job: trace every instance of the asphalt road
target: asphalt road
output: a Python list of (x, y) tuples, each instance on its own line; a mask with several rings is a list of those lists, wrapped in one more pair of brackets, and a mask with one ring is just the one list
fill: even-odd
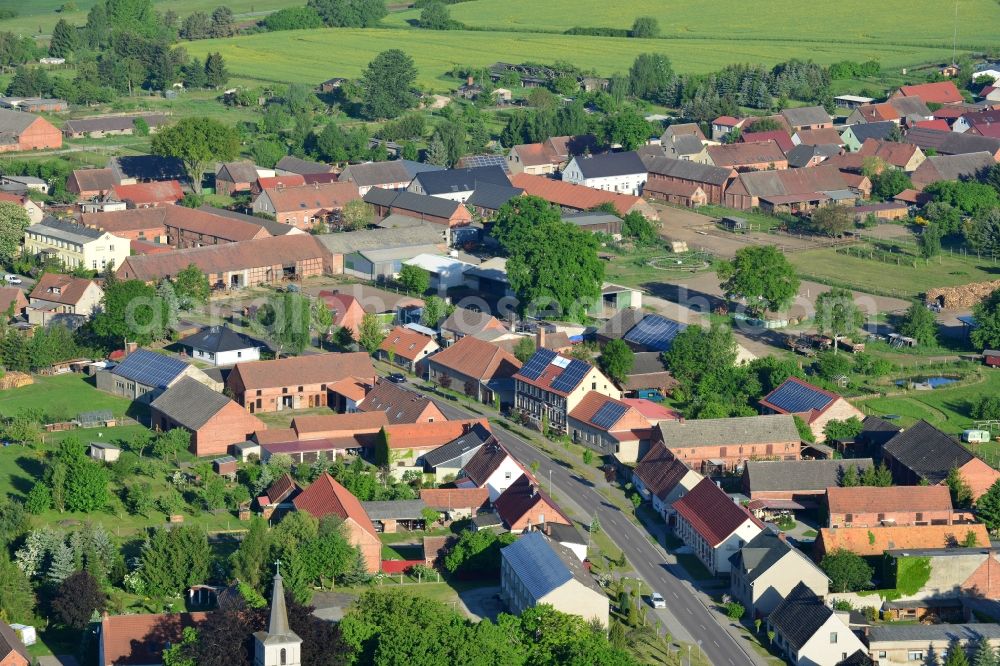
[[(526, 465), (535, 460), (539, 462), (538, 479), (545, 489), (551, 474), (552, 484), (559, 495), (566, 496), (582, 508), (597, 514), (602, 529), (624, 553), (636, 571), (653, 589), (663, 595), (673, 616), (696, 641), (700, 641), (703, 651), (714, 666), (737, 666), (755, 663), (696, 597), (686, 581), (680, 579), (669, 570), (675, 565), (667, 563), (660, 552), (649, 541), (649, 534), (638, 527), (594, 489), (591, 482), (574, 474), (522, 439), (499, 427), (493, 432), (510, 453)], [(471, 418), (475, 415), (446, 400), (435, 399), (448, 419)]]

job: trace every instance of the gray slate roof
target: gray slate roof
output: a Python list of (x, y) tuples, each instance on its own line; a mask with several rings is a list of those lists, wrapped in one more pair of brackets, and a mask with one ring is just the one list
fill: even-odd
[(476, 190), (476, 182), (490, 183), (510, 187), (511, 183), (503, 169), (497, 166), (483, 167), (424, 172), (417, 174), (414, 178), (428, 195), (443, 194)]
[(782, 111), (781, 115), (794, 127), (808, 125), (816, 125), (830, 123), (832, 119), (829, 113), (822, 106), (811, 106), (809, 107), (790, 108)]
[(766, 415), (719, 419), (704, 419), (680, 421), (664, 421), (657, 425), (663, 440), (668, 447), (675, 446), (690, 447), (707, 446), (793, 442), (800, 441), (800, 436), (791, 415)]
[(919, 146), (923, 149), (932, 148), (940, 155), (962, 155), (982, 152), (995, 153), (1000, 149), (1000, 139), (964, 133), (942, 131), (919, 127), (909, 130), (906, 134), (904, 140), (908, 143)]
[(179, 341), (180, 344), (186, 346), (215, 353), (265, 347), (264, 343), (237, 332), (226, 325), (207, 327)]
[(230, 398), (212, 389), (189, 377), (185, 377), (153, 401), (151, 406), (190, 430), (197, 430), (203, 426), (224, 407), (231, 402)]
[(371, 520), (395, 520), (420, 519), (422, 510), (428, 508), (426, 503), (421, 499), (409, 500), (369, 501), (360, 503)]
[(382, 228), (349, 232), (322, 234), (315, 236), (327, 250), (334, 254), (345, 254), (353, 252), (415, 246), (416, 245), (433, 245), (443, 242), (441, 226), (424, 223), (420, 225), (403, 228)]
[(936, 178), (940, 180), (959, 180), (977, 177), (981, 171), (991, 166), (995, 163), (990, 152), (977, 152), (968, 154), (954, 155), (936, 155), (928, 157), (917, 171), (921, 173), (933, 169)]
[(116, 182), (126, 178), (134, 178), (140, 181), (146, 181), (183, 180), (187, 179), (187, 173), (183, 163), (179, 158), (150, 155), (137, 155), (135, 156), (123, 156), (113, 157), (109, 160), (108, 165), (116, 175)]
[(584, 178), (588, 179), (647, 173), (647, 169), (643, 161), (635, 151), (618, 153), (607, 153), (591, 156), (574, 158)]
[(482, 181), (475, 182), (475, 189), (466, 202), (469, 206), (479, 207), (488, 210), (497, 210), (509, 201), (523, 194), (524, 189)]
[(285, 171), (302, 175), (323, 173), (327, 173), (331, 171), (330, 166), (326, 164), (311, 161), (292, 156), (284, 156), (277, 162), (276, 167), (279, 170)]
[(150, 128), (155, 128), (168, 122), (168, 117), (163, 114), (147, 114), (145, 115), (136, 115), (114, 116), (68, 120), (63, 127), (64, 131), (76, 133), (85, 133), (101, 131), (123, 131), (134, 128), (135, 120), (140, 119), (144, 120)]
[(899, 625), (872, 626), (869, 631), (869, 642), (902, 641), (949, 641), (954, 640), (976, 642), (981, 637), (986, 637), (992, 640), (1000, 639), (1000, 625), (989, 623), (972, 623), (968, 624)]
[(39, 116), (25, 112), (0, 109), (0, 134), (13, 134), (17, 135), (24, 131), (30, 124), (36, 120)]
[[(397, 192), (389, 204), (393, 209), (414, 212), (435, 217), (450, 218), (461, 204), (448, 199), (406, 191)], [(366, 193), (365, 200), (370, 201)], [(368, 193), (373, 193), (374, 189)]]
[(686, 160), (679, 160), (668, 157), (656, 157), (645, 160), (649, 174), (657, 174), (687, 180), (694, 182), (716, 185), (722, 185), (727, 181), (732, 173), (731, 169), (718, 167)]
[(884, 445), (883, 450), (891, 455), (894, 459), (931, 484), (938, 484), (946, 478), (951, 468), (964, 466), (974, 457), (967, 449), (950, 437), (925, 421), (921, 420), (909, 428), (896, 435)]
[(842, 475), (846, 469), (852, 465), (860, 472), (874, 465), (872, 458), (854, 459), (777, 461), (748, 461), (745, 466), (743, 476), (743, 487), (751, 493), (763, 491), (795, 491), (822, 490), (829, 487), (838, 486)]
[(340, 180), (353, 182), (361, 186), (374, 186), (408, 182), (413, 178), (412, 174), (401, 161), (383, 161), (349, 165), (341, 174)]
[(62, 221), (52, 217), (46, 217), (41, 222), (29, 226), (27, 230), (29, 232), (75, 243), (84, 244), (99, 238), (104, 235), (103, 231), (71, 222)]
[(768, 617), (768, 623), (774, 627), (791, 646), (794, 651), (798, 651), (823, 625), (833, 613), (804, 583), (799, 583), (772, 612)]
[(861, 143), (870, 138), (878, 140), (884, 140), (898, 124), (891, 121), (881, 121), (883, 122), (865, 123), (859, 123), (849, 127), (844, 130), (850, 129), (855, 138)]
[(668, 154), (681, 155), (695, 155), (703, 151), (705, 147), (699, 137), (692, 134), (684, 134), (674, 137), (664, 146)]
[(481, 424), (476, 423), (470, 430), (457, 438), (424, 455), (424, 464), (429, 467), (437, 467), (447, 462), (456, 460), (465, 457), (471, 457), (469, 454), (477, 450), (493, 438), (493, 434)]
[(590, 575), (581, 565), (574, 554), (565, 547), (548, 539), (541, 532), (533, 531), (521, 537), (515, 542), (501, 549), (501, 557), (506, 560), (533, 598), (540, 599), (575, 578), (583, 584), (603, 594), (603, 592)]

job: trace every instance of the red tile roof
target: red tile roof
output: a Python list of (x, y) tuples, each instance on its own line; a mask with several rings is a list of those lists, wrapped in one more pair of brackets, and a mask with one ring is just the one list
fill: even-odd
[[(612, 431), (627, 429), (618, 427), (622, 422), (633, 423), (640, 421), (643, 426), (649, 426), (648, 422), (640, 413), (625, 402), (604, 395), (596, 391), (588, 391), (569, 414), (570, 418), (583, 422), (599, 430)], [(625, 409), (611, 425), (598, 425), (592, 420), (605, 405), (617, 405)]]
[(15, 314), (27, 307), (28, 303), (23, 291), (17, 287), (0, 287), (0, 312), (7, 312), (13, 303)]
[(130, 201), (138, 205), (148, 203), (173, 203), (182, 199), (184, 195), (179, 182), (175, 180), (170, 180), (126, 185), (115, 185), (113, 189), (116, 197), (122, 201)]
[(926, 103), (948, 104), (959, 103), (964, 99), (953, 81), (941, 81), (943, 82), (928, 83), (916, 85), (902, 86), (899, 90), (899, 95), (906, 97), (916, 96)]
[(823, 128), (817, 129), (801, 130), (796, 133), (800, 145), (811, 145), (815, 146), (822, 145), (835, 145), (840, 146), (844, 143), (838, 131), (833, 128)]
[(725, 492), (709, 479), (703, 479), (686, 495), (674, 504), (674, 508), (705, 540), (713, 548), (719, 545), (748, 520), (760, 526), (760, 522), (756, 519), (743, 507), (735, 503)]
[(361, 198), (356, 184), (350, 183), (331, 182), (310, 184), (294, 187), (285, 187), (268, 189), (264, 190), (278, 214), (303, 210), (327, 209), (331, 210), (341, 208), (347, 203)]
[(424, 356), (423, 352), (429, 347), (436, 345), (432, 338), (417, 331), (400, 326), (396, 326), (387, 335), (378, 348), (387, 353), (392, 352), (396, 358), (404, 359), (408, 361), (416, 361)]
[(293, 187), (305, 185), (306, 183), (303, 176), (299, 174), (289, 174), (285, 175), (270, 177), (262, 177), (257, 179), (257, 185), (261, 190), (266, 189), (275, 189), (281, 187)]
[(422, 421), (447, 421), (446, 417), (437, 405), (427, 397), (386, 380), (379, 380), (374, 388), (370, 390), (358, 406), (361, 411), (382, 414), (386, 422), (382, 425), (395, 424), (410, 424)]
[(351, 413), (297, 416), (293, 418), (291, 425), (300, 439), (304, 440), (331, 437), (341, 437), (352, 436), (358, 433), (375, 433), (389, 423), (384, 412), (356, 412)]
[(126, 615), (104, 617), (101, 623), (101, 639), (105, 663), (119, 665), (136, 665), (160, 663), (162, 653), (169, 643), (179, 643), (184, 628), (197, 626), (206, 620), (207, 612), (190, 613)]
[(946, 119), (936, 119), (932, 120), (917, 121), (913, 126), (917, 128), (934, 130), (939, 131), (950, 131), (951, 128)]
[(734, 127), (739, 125), (745, 121), (745, 119), (740, 119), (730, 116), (721, 116), (712, 121), (712, 125), (718, 125), (723, 126)]
[(919, 148), (915, 145), (906, 143), (883, 141), (870, 138), (863, 143), (857, 153), (863, 157), (875, 156), (892, 165), (903, 169), (913, 157)]
[(258, 389), (290, 386), (302, 384), (333, 383), (348, 377), (363, 379), (372, 377), (376, 374), (368, 353), (363, 352), (341, 353), (328, 353), (261, 361), (255, 361), (237, 364), (230, 375), (229, 381), (233, 381), (234, 375), (240, 379), (245, 389)]
[(468, 508), (478, 510), (486, 506), (489, 501), (489, 490), (485, 488), (439, 488), (437, 489), (424, 489), (420, 491), (420, 497), (429, 507), (440, 510), (448, 510)]
[(53, 273), (44, 273), (30, 293), (30, 298), (54, 302), (69, 305), (76, 305), (93, 280), (84, 278), (79, 278), (68, 275)]
[(621, 215), (627, 214), (634, 206), (643, 200), (639, 197), (609, 192), (535, 175), (521, 173), (513, 175), (510, 179), (513, 186), (524, 190), (527, 195), (536, 196), (558, 205), (581, 210), (588, 210), (609, 201)]
[(938, 486), (848, 487), (831, 487), (827, 489), (827, 501), (830, 513), (868, 513), (924, 511), (951, 511), (953, 507), (949, 488), (945, 485)]
[(435, 448), (450, 442), (465, 433), (468, 427), (476, 423), (480, 423), (490, 431), (490, 426), (486, 418), (449, 421), (441, 421), (406, 424), (397, 424), (387, 425), (383, 429), (388, 436), (390, 449), (420, 449)]
[(770, 140), (761, 142), (728, 144), (709, 146), (707, 150), (714, 165), (721, 167), (735, 167), (744, 165), (776, 163), (786, 162), (785, 155), (775, 141)]
[(767, 131), (755, 132), (750, 131), (746, 132), (741, 135), (741, 142), (746, 143), (759, 142), (771, 140), (775, 141), (781, 150), (785, 153), (793, 149), (796, 145), (787, 131), (783, 130), (771, 130)]
[(527, 475), (522, 475), (513, 483), (495, 500), (494, 505), (497, 514), (508, 527), (514, 525), (535, 508), (539, 503), (543, 502), (556, 511), (556, 516), (546, 516), (546, 522), (554, 522), (572, 525), (572, 521), (562, 511), (558, 506), (541, 488), (537, 483), (529, 479)]
[(352, 519), (364, 529), (377, 537), (377, 533), (359, 500), (329, 474), (325, 472), (295, 498), (294, 503), (297, 510), (305, 511), (318, 518), (333, 514), (345, 520)]
[(522, 364), (513, 354), (491, 343), (481, 340), (470, 335), (463, 337), (453, 344), (431, 357), (430, 362), (439, 365), (464, 376), (485, 381), (497, 378), (508, 378), (513, 376)]
[(266, 490), (265, 495), (269, 504), (272, 505), (278, 504), (285, 499), (292, 493), (298, 490), (299, 487), (289, 474), (285, 473), (272, 483)]
[(551, 164), (559, 164), (561, 160), (558, 156), (549, 151), (544, 144), (538, 143), (517, 145), (512, 148), (516, 153), (520, 160), (521, 164), (527, 167)]
[(932, 549), (953, 547), (962, 542), (970, 531), (976, 535), (978, 544), (987, 545), (991, 543), (985, 524), (973, 524), (875, 527), (822, 528), (816, 542), (817, 556), (840, 549), (845, 549), (862, 556), (882, 555), (886, 550), (901, 549)]
[(635, 473), (649, 492), (661, 499), (665, 499), (668, 495), (692, 470), (674, 456), (666, 447), (663, 442), (656, 441), (635, 468)]
[(679, 420), (681, 414), (661, 404), (646, 399), (636, 398), (623, 398), (621, 401), (634, 409), (647, 419), (653, 421), (668, 420)]

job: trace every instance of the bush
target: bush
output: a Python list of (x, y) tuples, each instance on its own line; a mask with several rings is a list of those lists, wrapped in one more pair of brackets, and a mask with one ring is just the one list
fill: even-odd
[(973, 405), (971, 411), (971, 415), (974, 419), (981, 420), (996, 420), (1000, 419), (1000, 396), (988, 395), (979, 398)]
[(723, 604), (727, 617), (733, 620), (737, 620), (741, 619), (745, 612), (744, 606), (738, 602), (732, 601)]
[(289, 7), (275, 12), (266, 17), (261, 23), (266, 30), (271, 31), (317, 28), (323, 26), (323, 21), (315, 9), (308, 7)]

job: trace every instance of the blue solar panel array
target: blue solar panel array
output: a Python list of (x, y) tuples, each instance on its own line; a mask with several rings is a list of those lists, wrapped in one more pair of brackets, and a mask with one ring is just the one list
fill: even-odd
[(578, 360), (572, 360), (562, 373), (551, 382), (551, 387), (557, 391), (568, 392), (572, 391), (590, 371), (591, 367), (588, 363)]
[(647, 315), (628, 331), (624, 337), (625, 340), (637, 344), (643, 345), (654, 351), (668, 351), (676, 335), (686, 328), (686, 325), (655, 314)]
[(112, 370), (114, 374), (139, 383), (157, 388), (166, 388), (181, 373), (187, 368), (187, 364), (181, 360), (146, 350), (140, 349), (132, 353)]
[(533, 597), (540, 598), (573, 578), (573, 574), (559, 557), (540, 532), (532, 531), (502, 549), (501, 554)]
[(609, 400), (600, 407), (590, 421), (595, 425), (606, 430), (612, 428), (617, 421), (625, 414), (628, 408), (627, 405), (620, 404)]
[(546, 349), (538, 349), (525, 365), (520, 369), (520, 374), (525, 377), (532, 380), (537, 379), (556, 356), (556, 352)]
[(766, 398), (767, 402), (784, 411), (792, 414), (808, 412), (813, 409), (819, 411), (828, 406), (835, 398), (813, 387), (790, 380), (786, 380), (783, 384), (776, 389)]

